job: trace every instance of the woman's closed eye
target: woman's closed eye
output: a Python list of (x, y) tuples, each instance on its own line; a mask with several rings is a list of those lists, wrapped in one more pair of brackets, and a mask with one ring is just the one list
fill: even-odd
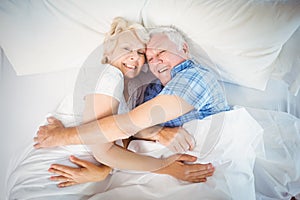
[(124, 47), (123, 49), (130, 52), (133, 51), (128, 47)]
[(144, 55), (145, 57), (145, 51), (143, 50), (138, 50), (137, 53), (141, 55)]

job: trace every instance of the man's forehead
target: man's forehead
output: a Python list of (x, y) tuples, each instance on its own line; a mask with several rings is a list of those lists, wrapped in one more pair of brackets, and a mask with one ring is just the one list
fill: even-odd
[(172, 43), (169, 39), (168, 36), (162, 33), (157, 33), (151, 36), (150, 40), (147, 45), (147, 49), (152, 50), (166, 50), (171, 48), (173, 44)]

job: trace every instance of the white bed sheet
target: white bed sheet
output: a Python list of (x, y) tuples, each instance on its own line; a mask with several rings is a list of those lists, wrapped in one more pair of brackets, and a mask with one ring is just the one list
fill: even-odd
[[(238, 108), (231, 111), (212, 116), (203, 120), (198, 120), (185, 124), (185, 128), (195, 135), (197, 146), (194, 151), (188, 153), (198, 156), (198, 162), (212, 162), (216, 167), (216, 172), (206, 183), (198, 184), (189, 184), (165, 175), (160, 175), (149, 173), (141, 173), (116, 170), (108, 179), (100, 183), (90, 183), (62, 189), (57, 188), (54, 183), (47, 179), (52, 175), (46, 170), (53, 163), (71, 164), (68, 160), (68, 155), (75, 155), (88, 159), (92, 158), (83, 146), (70, 146), (36, 150), (32, 148), (33, 142), (29, 143), (29, 147), (19, 155), (19, 160), (14, 162), (9, 171), (10, 175), (7, 184), (8, 199), (51, 199), (55, 198), (72, 199), (181, 199), (197, 199), (201, 198), (210, 199), (290, 199), (292, 195), (300, 194), (300, 154), (296, 152), (300, 146), (300, 120), (286, 113), (254, 109)], [(132, 150), (152, 156), (169, 155), (170, 151), (158, 144), (144, 141), (136, 141), (128, 146)], [(70, 121), (64, 116), (55, 115), (64, 121)]]
[[(261, 128), (250, 116), (244, 109), (219, 114), (211, 117), (204, 120), (191, 122), (185, 126), (190, 132), (195, 133), (195, 137), (198, 145), (195, 151), (189, 153), (201, 158), (198, 162), (213, 162), (217, 170), (213, 177), (205, 184), (187, 184), (170, 177), (162, 175), (157, 175), (150, 173), (139, 173), (127, 171), (117, 171), (110, 178), (106, 185), (103, 185), (92, 192), (95, 194), (92, 199), (117, 199), (122, 197), (122, 199), (136, 199), (140, 198), (147, 199), (181, 199), (191, 192), (194, 195), (188, 195), (189, 199), (197, 199), (200, 197), (208, 197), (211, 199), (255, 199), (254, 180), (252, 172), (255, 158), (253, 148), (257, 145), (256, 141), (261, 135)], [(9, 195), (8, 199), (51, 199), (54, 195), (70, 197), (74, 199), (81, 199), (84, 195), (88, 195), (91, 189), (86, 185), (83, 187), (78, 186), (73, 188), (59, 189), (55, 187), (55, 183), (47, 179), (51, 175), (47, 171), (48, 167), (53, 163), (64, 163), (69, 164), (68, 159), (68, 155), (86, 156), (91, 157), (83, 146), (78, 146), (60, 147), (49, 149), (36, 150), (32, 148), (32, 142), (29, 142), (29, 150), (20, 155), (21, 159), (12, 165), (10, 175), (7, 183)], [(148, 155), (159, 157), (162, 155), (166, 156), (170, 154), (168, 150), (162, 146), (152, 142), (136, 141), (128, 147), (130, 149)], [(72, 119), (72, 115), (55, 115), (60, 119), (66, 123)], [(240, 126), (231, 127), (237, 119)], [(140, 193), (130, 193), (131, 190), (135, 190)], [(78, 194), (78, 197), (74, 197), (73, 193)], [(168, 185), (168, 187), (162, 187), (162, 185)]]

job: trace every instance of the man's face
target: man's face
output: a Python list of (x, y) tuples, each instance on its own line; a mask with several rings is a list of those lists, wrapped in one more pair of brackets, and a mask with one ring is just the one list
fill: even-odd
[(164, 86), (171, 80), (171, 71), (174, 67), (183, 62), (187, 59), (187, 55), (183, 48), (179, 50), (176, 44), (171, 41), (165, 34), (161, 33), (158, 33), (153, 35), (147, 45), (146, 54), (146, 55), (151, 72), (159, 79)]

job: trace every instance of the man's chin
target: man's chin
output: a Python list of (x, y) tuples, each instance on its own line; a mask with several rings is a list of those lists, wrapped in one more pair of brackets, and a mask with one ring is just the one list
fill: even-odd
[(170, 77), (158, 77), (158, 78), (163, 85), (165, 86), (171, 79)]

